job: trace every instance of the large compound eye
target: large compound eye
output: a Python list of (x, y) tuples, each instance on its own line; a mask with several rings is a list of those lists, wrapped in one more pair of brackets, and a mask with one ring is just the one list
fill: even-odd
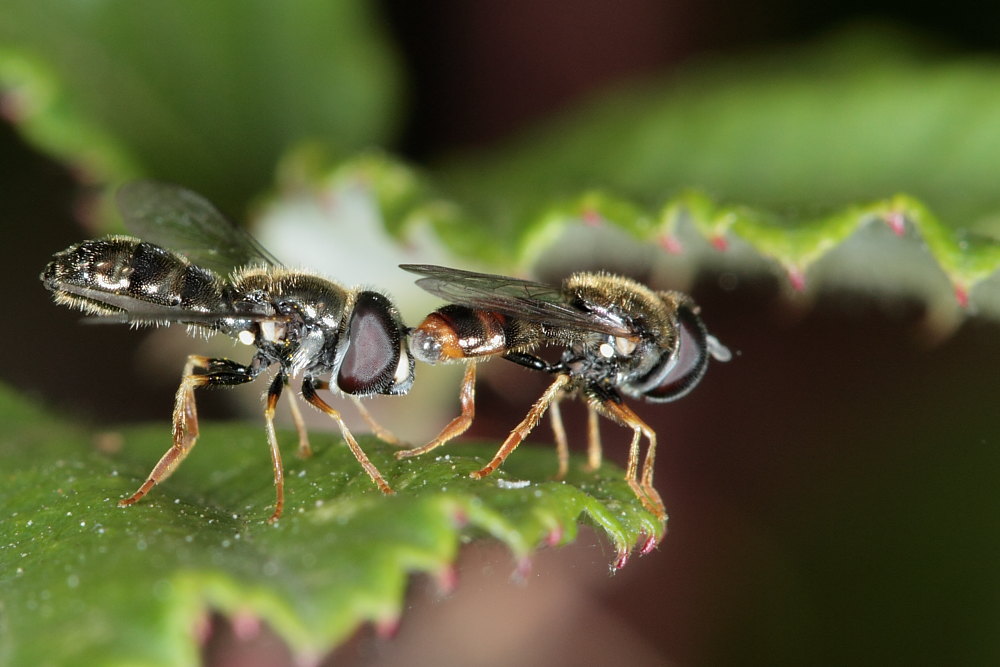
[(651, 401), (664, 402), (675, 400), (687, 394), (700, 380), (707, 369), (708, 357), (708, 335), (705, 327), (696, 313), (689, 308), (681, 306), (678, 311), (678, 339), (677, 346), (672, 354), (663, 356), (658, 364), (635, 387), (642, 396)]
[[(400, 393), (396, 377), (400, 372), (401, 357), (402, 325), (392, 305), (386, 297), (378, 293), (365, 291), (358, 294), (348, 330), (348, 347), (340, 366), (337, 381), (339, 388), (346, 393), (356, 395)], [(409, 363), (412, 370), (412, 359)]]

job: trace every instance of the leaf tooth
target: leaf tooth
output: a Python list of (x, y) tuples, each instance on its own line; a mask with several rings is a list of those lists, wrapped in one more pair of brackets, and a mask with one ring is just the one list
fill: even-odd
[(465, 509), (456, 506), (451, 516), (452, 525), (457, 529), (461, 529), (465, 527), (469, 524), (469, 516)]
[(668, 254), (679, 255), (683, 253), (684, 249), (683, 245), (677, 236), (671, 233), (660, 235), (657, 240), (659, 244)]
[(957, 283), (953, 283), (953, 288), (956, 300), (961, 308), (967, 309), (969, 305), (969, 291), (964, 285), (956, 282)]
[(640, 534), (639, 539), (643, 542), (640, 548), (640, 554), (645, 555), (649, 554), (657, 548), (659, 544), (659, 539), (654, 533), (647, 536), (643, 534)]
[(453, 563), (448, 563), (434, 574), (434, 579), (439, 596), (444, 597), (450, 596), (457, 589), (459, 580), (458, 572)]
[(794, 291), (801, 293), (805, 291), (806, 283), (806, 277), (804, 268), (800, 266), (792, 264), (793, 265), (786, 265), (786, 274), (790, 284)]
[(890, 228), (897, 236), (902, 237), (905, 235), (906, 227), (906, 220), (905, 215), (900, 211), (896, 210), (894, 211), (890, 211), (885, 215), (884, 220)]
[(248, 641), (256, 638), (260, 634), (262, 623), (259, 616), (249, 609), (242, 609), (234, 614), (230, 621), (234, 635), (241, 641)]
[(375, 631), (378, 637), (384, 639), (390, 639), (396, 636), (401, 625), (399, 613), (395, 613), (390, 616), (377, 620), (373, 623)]
[(588, 206), (580, 210), (580, 218), (584, 225), (590, 227), (597, 227), (602, 226), (604, 222), (604, 218), (596, 208)]
[(516, 565), (509, 578), (515, 583), (522, 584), (526, 583), (533, 569), (533, 563), (530, 556), (525, 555), (518, 558)]

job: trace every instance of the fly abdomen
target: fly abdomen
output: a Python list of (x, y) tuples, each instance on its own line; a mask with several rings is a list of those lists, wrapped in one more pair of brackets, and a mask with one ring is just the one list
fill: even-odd
[(428, 363), (433, 363), (479, 357), (501, 355), (513, 350), (534, 347), (540, 340), (541, 326), (527, 321), (507, 317), (499, 313), (456, 305), (448, 305), (432, 313), (412, 331), (410, 341), (411, 351), (418, 360)]
[(170, 314), (182, 311), (221, 312), (227, 309), (223, 295), (224, 282), (211, 271), (193, 265), (183, 256), (155, 245), (126, 236), (113, 236), (107, 238), (82, 242), (56, 254), (41, 276), (45, 286), (54, 292), (56, 301), (92, 314), (105, 315), (128, 315), (131, 321), (156, 321), (168, 318), (178, 320)]

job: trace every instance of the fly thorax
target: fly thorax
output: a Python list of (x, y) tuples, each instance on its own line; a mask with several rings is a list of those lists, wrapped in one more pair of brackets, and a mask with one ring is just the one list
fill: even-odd
[(289, 370), (292, 375), (296, 375), (303, 371), (314, 369), (320, 364), (316, 363), (322, 358), (322, 354), (326, 341), (322, 331), (314, 326), (302, 331), (296, 342), (291, 343), (286, 341), (289, 346)]
[(641, 356), (635, 354), (639, 345), (635, 340), (629, 338), (618, 336), (608, 336), (597, 344), (596, 348), (598, 357), (609, 362), (622, 363), (626, 363), (635, 356)]
[(281, 320), (265, 320), (259, 323), (259, 336), (261, 341), (267, 343), (278, 344), (287, 341), (289, 330), (289, 322)]
[(588, 341), (575, 343), (564, 352), (561, 361), (569, 370), (571, 375), (591, 378), (598, 377), (604, 377), (613, 372), (615, 366), (614, 355), (609, 356), (605, 353), (610, 351), (605, 345), (605, 337), (599, 336)]

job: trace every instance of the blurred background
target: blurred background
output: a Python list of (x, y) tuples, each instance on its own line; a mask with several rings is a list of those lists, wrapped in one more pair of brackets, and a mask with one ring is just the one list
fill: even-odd
[[(999, 393), (997, 323), (974, 315), (941, 332), (923, 295), (821, 285), (806, 300), (791, 294), (780, 272), (722, 262), (688, 265), (661, 252), (655, 261), (614, 259), (608, 266), (694, 295), (712, 332), (735, 351), (732, 363), (714, 365), (699, 388), (678, 404), (635, 406), (660, 436), (656, 481), (670, 513), (669, 534), (658, 550), (609, 577), (612, 549), (589, 532), (569, 547), (541, 552), (524, 585), (508, 581), (514, 565), (502, 550), (480, 542), (462, 554), (457, 592), (442, 600), (428, 581), (417, 579), (397, 636), (389, 641), (364, 628), (329, 660), (338, 664), (949, 664), (980, 665), (1000, 663), (1000, 503), (997, 492), (1000, 441), (993, 401)], [(934, 58), (996, 64), (998, 10), (960, 1), (945, 7), (896, 2), (807, 5), (777, 1), (740, 5), (644, 0), (553, 2), (396, 2), (351, 3), (341, 26), (364, 26), (360, 47), (342, 30), (311, 42), (349, 63), (329, 76), (355, 96), (305, 87), (265, 108), (203, 100), (174, 122), (240, 130), (223, 150), (190, 137), (190, 158), (155, 159), (184, 143), (136, 138), (146, 124), (162, 129), (171, 120), (129, 112), (135, 126), (96, 125), (102, 135), (122, 131), (118, 145), (141, 148), (88, 156), (85, 147), (65, 148), (51, 124), (39, 130), (16, 93), (5, 95), (0, 136), (4, 181), (0, 212), (9, 234), (0, 268), (6, 290), (10, 351), (1, 372), (3, 381), (74, 418), (96, 424), (167, 420), (183, 356), (204, 343), (115, 327), (80, 327), (78, 315), (52, 305), (36, 277), (52, 253), (95, 233), (102, 220), (97, 197), (108, 180), (140, 174), (179, 182), (205, 194), (236, 218), (256, 220), (257, 232), (289, 265), (316, 263), (295, 248), (318, 243), (286, 231), (276, 210), (293, 205), (299, 165), (288, 153), (310, 137), (293, 133), (331, 123), (323, 149), (331, 164), (370, 147), (382, 148), (433, 174), (484, 163), (562, 122), (567, 113), (639, 80), (670, 88), (674, 76), (711, 63), (738, 63), (765, 53), (787, 65), (804, 46), (861, 23), (916, 41)], [(375, 229), (337, 220), (344, 197), (318, 221), (343, 247), (320, 269), (342, 282), (384, 285), (398, 298), (407, 321), (416, 322), (435, 302), (407, 289), (398, 261), (429, 261), (476, 267), (480, 259), (420, 236), (399, 244)], [(267, 62), (266, 27), (311, 39), (326, 26), (246, 19), (207, 39), (173, 41), (195, 93), (229, 79), (227, 58), (245, 57), (239, 76), (313, 81), (289, 63)], [(484, 365), (473, 437), (502, 438), (541, 391), (545, 380), (499, 363)], [(214, 664), (274, 664), (289, 657), (273, 637), (240, 638), (222, 623), (205, 656)], [(98, 60), (110, 54), (85, 42), (101, 30), (73, 30), (72, 22), (55, 26), (30, 45), (40, 58)], [(106, 120), (131, 104), (127, 89), (97, 77), (69, 86)], [(457, 408), (457, 375), (444, 369), (417, 369), (429, 388), (414, 400), (438, 404), (441, 423)], [(23, 7), (0, 21), (0, 47), (29, 43), (18, 30), (44, 19), (44, 2), (36, 15)], [(198, 397), (204, 416), (221, 419), (255, 409), (252, 389), (248, 409), (224, 391)], [(288, 110), (314, 94), (335, 108), (354, 105), (360, 111), (318, 120)], [(156, 38), (136, 61), (136, 74), (176, 56)], [(627, 434), (604, 424), (606, 455), (623, 464)], [(137, 17), (121, 3), (122, 26), (101, 25), (144, 42)], [(439, 423), (407, 425), (407, 415), (392, 407), (385, 416), (401, 432), (435, 431)], [(574, 443), (583, 441), (583, 412), (568, 405), (564, 414)], [(160, 23), (164, 32), (226, 24), (207, 10), (194, 25)], [(580, 269), (607, 267), (599, 244), (577, 258)], [(661, 201), (681, 187), (713, 187), (684, 177), (665, 183)], [(541, 265), (534, 273), (556, 280), (565, 267)], [(995, 154), (984, 158), (983, 180), (995, 180)], [(758, 164), (733, 158), (732, 171), (753, 172)], [(272, 148), (243, 156), (241, 142)], [(541, 427), (529, 446), (544, 446), (549, 433)], [(839, 205), (873, 195), (863, 188)], [(914, 169), (932, 171), (940, 166), (925, 160)], [(808, 207), (808, 188), (792, 204)], [(681, 175), (686, 154), (671, 157)], [(272, 131), (287, 116), (288, 134)], [(19, 73), (8, 61), (7, 82)]]

